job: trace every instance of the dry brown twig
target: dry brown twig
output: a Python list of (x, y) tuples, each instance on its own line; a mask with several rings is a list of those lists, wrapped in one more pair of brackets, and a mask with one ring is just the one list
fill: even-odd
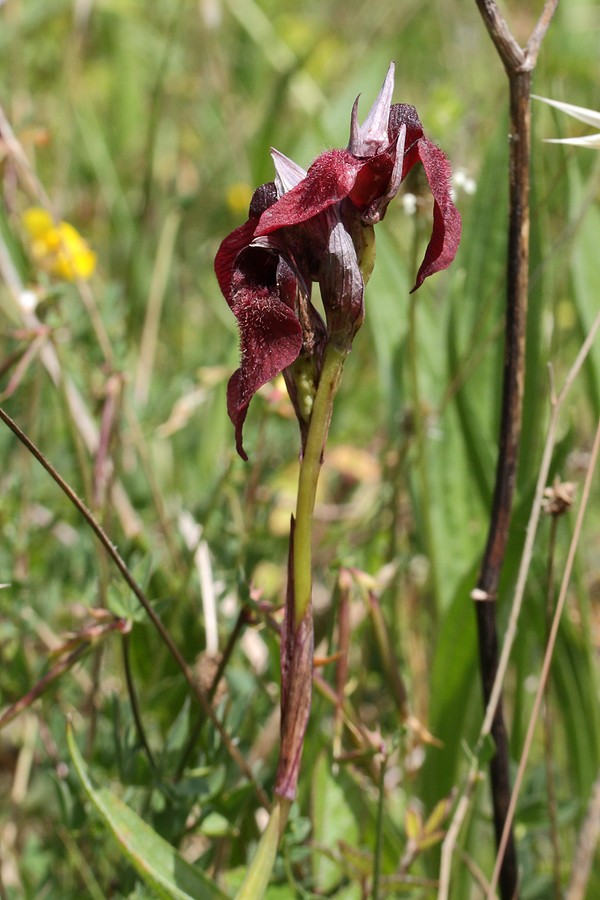
[[(524, 49), (517, 43), (494, 0), (475, 0), (508, 77), (510, 106), (509, 167), (509, 211), (504, 369), (498, 460), (489, 531), (477, 584), (471, 595), (474, 601), (477, 621), (480, 666), (484, 703), (492, 713), (491, 733), (497, 749), (490, 762), (490, 776), (496, 840), (499, 845), (504, 828), (510, 795), (509, 750), (500, 691), (496, 695), (494, 705), (490, 703), (498, 665), (498, 640), (496, 620), (497, 591), (505, 555), (511, 518), (520, 442), (525, 370), (525, 348), (529, 269), (529, 201), (531, 126), (530, 97), (531, 77), (543, 39), (559, 0), (547, 0), (542, 13)], [(514, 838), (509, 831), (500, 874), (500, 887), (503, 900), (512, 900), (518, 891), (518, 870)]]

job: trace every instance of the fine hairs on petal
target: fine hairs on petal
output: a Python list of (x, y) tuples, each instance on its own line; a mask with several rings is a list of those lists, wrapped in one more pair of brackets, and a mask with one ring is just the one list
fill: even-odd
[(462, 225), (460, 215), (452, 200), (451, 191), (451, 171), (449, 161), (443, 152), (427, 138), (423, 137), (418, 141), (418, 151), (434, 200), (433, 225), (432, 233), (412, 291), (416, 290), (427, 277), (448, 267), (454, 259), (460, 242)]

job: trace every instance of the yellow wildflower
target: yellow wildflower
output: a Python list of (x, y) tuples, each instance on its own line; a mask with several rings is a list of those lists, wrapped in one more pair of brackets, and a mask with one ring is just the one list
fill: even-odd
[(23, 225), (29, 237), (32, 256), (40, 268), (57, 278), (70, 281), (78, 279), (88, 279), (93, 274), (96, 264), (96, 255), (75, 228), (67, 222), (54, 223), (51, 215), (43, 208), (34, 207), (26, 210), (22, 218)]

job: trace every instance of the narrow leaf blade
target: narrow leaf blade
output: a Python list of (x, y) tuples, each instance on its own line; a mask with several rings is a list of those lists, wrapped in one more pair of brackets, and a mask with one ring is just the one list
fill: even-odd
[(85, 792), (119, 844), (125, 856), (148, 886), (152, 888), (159, 897), (171, 900), (226, 900), (227, 896), (208, 876), (185, 860), (178, 852), (114, 794), (106, 788), (95, 789), (91, 782), (75, 740), (72, 725), (67, 723), (67, 742), (72, 761)]

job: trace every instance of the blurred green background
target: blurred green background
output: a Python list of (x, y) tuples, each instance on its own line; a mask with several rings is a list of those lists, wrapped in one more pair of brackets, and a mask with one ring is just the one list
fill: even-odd
[[(382, 817), (380, 897), (434, 897), (439, 846), (409, 854), (410, 809), (425, 817), (461, 781), (482, 716), (470, 598), (486, 536), (495, 465), (501, 376), (506, 231), (507, 91), (505, 75), (472, 1), (215, 0), (143, 3), (132, 0), (8, 0), (0, 6), (0, 102), (32, 170), (18, 162), (13, 143), (0, 134), (2, 277), (0, 281), (0, 387), (3, 405), (92, 509), (116, 543), (199, 679), (214, 670), (215, 622), (222, 652), (244, 603), (283, 602), (288, 523), (294, 500), (299, 436), (280, 382), (253, 400), (244, 432), (250, 463), (239, 461), (225, 407), (225, 385), (238, 360), (237, 328), (213, 276), (212, 261), (223, 236), (244, 221), (252, 188), (274, 176), (268, 150), (273, 145), (306, 168), (322, 149), (346, 145), (352, 101), (359, 92), (364, 117), (392, 59), (396, 60), (396, 101), (415, 105), (426, 132), (452, 160), (465, 235), (454, 266), (408, 296), (431, 226), (430, 197), (417, 176), (405, 188), (417, 197), (416, 215), (399, 198), (377, 230), (377, 264), (367, 291), (367, 317), (348, 362), (334, 417), (316, 519), (317, 654), (324, 657), (340, 648), (337, 610), (345, 608), (352, 626), (346, 692), (355, 722), (362, 723), (358, 759), (344, 758), (354, 745), (330, 699), (317, 691), (307, 740), (301, 791), (271, 897), (370, 897), (380, 788), (365, 734), (389, 748)], [(108, 833), (87, 808), (68, 763), (63, 721), (69, 712), (96, 781), (111, 786), (156, 829), (230, 888), (251, 854), (258, 832), (255, 791), (240, 774), (209, 722), (195, 734), (197, 715), (180, 674), (77, 513), (23, 447), (2, 426), (0, 449), (0, 700), (5, 707), (22, 697), (53, 663), (51, 652), (88, 626), (94, 606), (134, 618), (129, 638), (110, 636), (77, 667), (60, 678), (0, 736), (0, 897), (147, 896)], [(544, 138), (589, 133), (546, 107), (533, 104), (531, 289), (523, 444), (514, 520), (501, 590), (500, 619), (506, 618), (550, 414), (548, 363), (559, 387), (599, 307), (600, 159), (596, 152), (542, 143)], [(547, 731), (540, 728), (522, 793), (516, 827), (525, 898), (552, 897), (551, 830), (560, 827), (560, 879), (567, 884), (578, 832), (600, 764), (598, 689), (600, 523), (596, 501), (587, 517), (552, 670)], [(278, 640), (262, 610), (233, 649), (218, 696), (218, 714), (269, 794), (277, 753)], [(571, 516), (542, 521), (507, 686), (507, 709), (514, 759), (518, 761), (543, 653), (549, 585), (559, 582), (572, 529)], [(543, 46), (533, 81), (536, 94), (600, 109), (600, 9), (594, 1), (561, 3)], [(82, 287), (50, 278), (35, 265), (21, 218), (25, 208), (49, 204), (87, 240), (99, 258), (95, 276)], [(551, 474), (581, 485), (600, 408), (600, 348), (596, 345), (565, 406)], [(480, 786), (463, 836), (452, 889), (457, 899), (482, 896), (471, 862), (489, 875), (494, 855), (487, 788)], [(542, 4), (511, 2), (503, 5), (517, 39), (526, 42)], [(430, 745), (408, 723), (397, 678), (405, 683), (410, 711), (439, 741)], [(393, 654), (393, 678), (367, 590), (374, 592)], [(86, 415), (108, 442), (106, 456), (90, 450)], [(36, 326), (19, 305), (19, 289), (37, 293)], [(151, 754), (144, 751), (131, 709), (134, 685)], [(348, 593), (338, 585), (340, 566), (356, 570)], [(335, 688), (337, 667), (329, 663), (319, 674)], [(553, 772), (556, 800), (549, 812), (547, 770)], [(588, 897), (600, 890), (600, 867), (594, 866)], [(43, 348), (50, 345), (57, 369), (51, 378)]]

